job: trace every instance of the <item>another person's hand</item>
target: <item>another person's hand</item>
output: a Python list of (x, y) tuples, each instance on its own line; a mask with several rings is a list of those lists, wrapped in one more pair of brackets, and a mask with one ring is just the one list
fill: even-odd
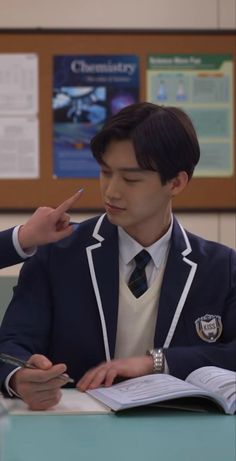
[(32, 410), (45, 410), (55, 405), (60, 401), (61, 395), (61, 387), (66, 384), (66, 381), (61, 379), (59, 376), (67, 370), (65, 364), (61, 364), (53, 365), (45, 356), (36, 354), (31, 356), (31, 357), (27, 362), (36, 367), (35, 369), (23, 368), (17, 370), (10, 380), (9, 384), (10, 388), (24, 400)]
[(152, 373), (153, 365), (153, 359), (149, 356), (142, 356), (138, 357), (133, 357), (122, 359), (112, 360), (108, 362), (105, 362), (94, 368), (85, 373), (85, 374), (78, 382), (76, 386), (79, 390), (84, 391), (88, 389), (93, 389), (103, 385), (106, 387), (111, 386), (116, 378), (132, 378)]
[(39, 207), (24, 225), (20, 227), (18, 235), (20, 245), (22, 249), (26, 249), (40, 245), (58, 241), (59, 240), (69, 236), (73, 232), (73, 228), (70, 224), (70, 217), (66, 212), (79, 198), (84, 190), (82, 189), (66, 200), (55, 209), (48, 207)]

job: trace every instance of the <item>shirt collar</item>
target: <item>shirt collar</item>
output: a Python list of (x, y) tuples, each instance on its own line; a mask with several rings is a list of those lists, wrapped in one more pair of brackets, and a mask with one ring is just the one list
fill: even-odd
[[(144, 247), (135, 240), (122, 228), (118, 226), (119, 251), (120, 256), (125, 264), (129, 264), (133, 259)], [(166, 253), (169, 246), (170, 241), (173, 227), (173, 216), (171, 216), (171, 223), (169, 228), (165, 234), (157, 241), (148, 247), (145, 247), (145, 250), (149, 252), (156, 267), (159, 268), (164, 258)]]

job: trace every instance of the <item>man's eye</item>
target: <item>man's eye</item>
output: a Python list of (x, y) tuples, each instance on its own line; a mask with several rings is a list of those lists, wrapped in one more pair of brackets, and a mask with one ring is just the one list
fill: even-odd
[(102, 175), (107, 176), (111, 175), (111, 172), (107, 170), (103, 170), (103, 168), (101, 171)]
[(140, 181), (140, 179), (136, 179), (124, 178), (125, 181), (131, 183), (135, 183)]

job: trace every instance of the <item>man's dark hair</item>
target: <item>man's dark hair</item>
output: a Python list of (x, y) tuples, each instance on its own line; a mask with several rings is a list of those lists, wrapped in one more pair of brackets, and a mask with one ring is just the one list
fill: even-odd
[(142, 102), (125, 107), (115, 115), (108, 119), (99, 133), (93, 137), (90, 144), (93, 155), (99, 164), (103, 164), (103, 156), (110, 142), (128, 140), (132, 142), (135, 152), (138, 165), (143, 169), (157, 171), (160, 175), (161, 180), (163, 184), (177, 176), (180, 171), (186, 171), (190, 180), (200, 156), (200, 150), (196, 132), (190, 119), (185, 112), (176, 107), (166, 107), (146, 102)]

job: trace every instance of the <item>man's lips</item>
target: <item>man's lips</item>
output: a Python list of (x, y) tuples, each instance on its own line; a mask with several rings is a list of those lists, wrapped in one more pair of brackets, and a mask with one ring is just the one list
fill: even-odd
[(105, 202), (105, 207), (110, 211), (123, 211), (126, 209), (122, 207), (119, 207), (116, 205), (111, 204), (107, 202)]

